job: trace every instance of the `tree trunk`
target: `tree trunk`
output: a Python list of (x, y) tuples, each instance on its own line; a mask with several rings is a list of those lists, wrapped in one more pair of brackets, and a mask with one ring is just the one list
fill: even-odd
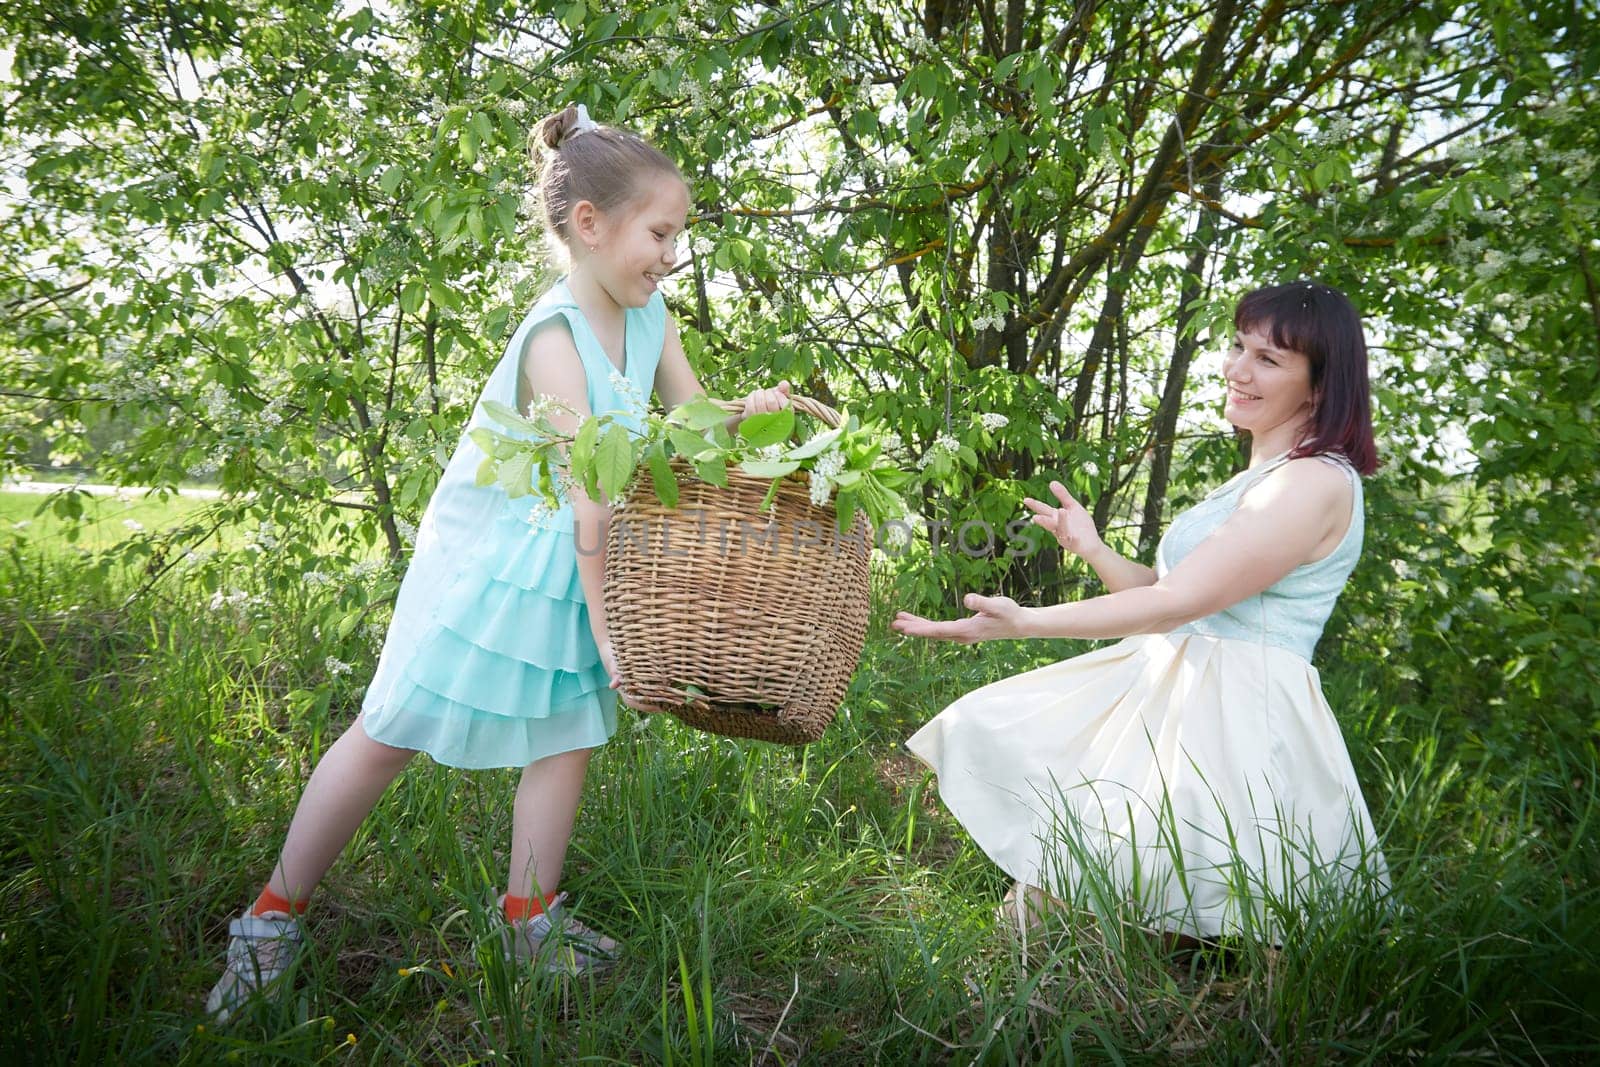
[[(1198, 345), (1198, 337), (1191, 328), (1197, 312), (1196, 305), (1204, 290), (1203, 274), (1216, 234), (1216, 214), (1202, 205), (1199, 210), (1175, 320), (1174, 349), (1154, 422), (1151, 451), (1151, 469), (1144, 502), (1139, 543), (1139, 554), (1142, 559), (1151, 560), (1158, 538), (1170, 473), (1177, 421), (1192, 359)], [(1213, 175), (1204, 183), (1204, 194), (1208, 202), (1215, 202), (1221, 194), (1221, 176)]]

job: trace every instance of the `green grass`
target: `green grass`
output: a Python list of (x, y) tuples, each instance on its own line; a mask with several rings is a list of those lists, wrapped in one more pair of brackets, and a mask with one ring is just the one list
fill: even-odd
[(79, 519), (68, 518), (57, 512), (58, 501), (49, 495), (0, 490), (0, 547), (15, 540), (42, 551), (70, 550), (75, 547), (91, 553), (106, 550), (141, 532), (153, 535), (178, 526), (202, 513), (207, 504), (206, 500), (176, 496), (163, 497), (130, 489), (121, 495), (72, 494), (84, 513)]
[[(180, 570), (128, 605), (142, 574), (14, 544), (0, 548), (0, 902), (0, 1061), (51, 1063), (882, 1063), (1580, 1061), (1600, 1051), (1600, 862), (1594, 841), (1600, 796), (1592, 750), (1529, 765), (1458, 764), (1427, 722), (1397, 717), (1376, 679), (1326, 678), (1384, 840), (1399, 910), (1385, 920), (1344, 907), (1310, 913), (1282, 948), (1246, 943), (1225, 960), (1171, 960), (1116, 910), (1071, 918), (1024, 955), (1003, 938), (992, 913), (1007, 884), (941, 807), (931, 779), (899, 747), (914, 728), (964, 691), (1069, 651), (1010, 643), (966, 648), (902, 642), (886, 632), (883, 601), (842, 716), (822, 741), (801, 750), (730, 741), (630, 713), (594, 762), (566, 879), (589, 920), (626, 940), (629, 955), (615, 976), (599, 982), (509, 973), (484, 912), (503, 876), (515, 772), (456, 772), (419, 759), (391, 789), (325, 883), (309, 924), (315, 942), (286, 997), (256, 1005), (227, 1027), (206, 1026), (200, 1004), (220, 968), (228, 920), (259, 888), (313, 761), (352, 719), (375, 652), (364, 627), (339, 636), (316, 624), (321, 589), (260, 582), (243, 570), (228, 580), (258, 599), (211, 609), (210, 589)], [(356, 664), (350, 675), (329, 676), (328, 656)]]

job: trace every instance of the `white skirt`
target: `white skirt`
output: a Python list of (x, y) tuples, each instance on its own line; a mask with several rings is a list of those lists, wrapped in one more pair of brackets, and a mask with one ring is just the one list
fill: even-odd
[(1128, 904), (1157, 928), (1207, 937), (1250, 932), (1279, 943), (1282, 915), (1343, 894), (1384, 890), (1387, 871), (1344, 743), (1312, 665), (1295, 653), (1275, 646), (1189, 633), (1143, 635), (985, 686), (958, 699), (910, 738), (906, 747), (936, 772), (942, 799), (987, 855), (1016, 880), (1100, 912)]

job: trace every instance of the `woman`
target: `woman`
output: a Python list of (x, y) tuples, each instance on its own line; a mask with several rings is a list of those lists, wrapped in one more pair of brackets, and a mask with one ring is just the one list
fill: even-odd
[(1320, 892), (1348, 892), (1364, 874), (1384, 878), (1370, 819), (1338, 728), (1309, 661), (1317, 639), (1360, 553), (1363, 533), (1361, 477), (1377, 467), (1371, 428), (1366, 348), (1358, 315), (1344, 294), (1322, 284), (1299, 282), (1251, 291), (1236, 308), (1234, 342), (1224, 362), (1227, 420), (1251, 438), (1251, 465), (1173, 521), (1158, 549), (1155, 570), (1126, 559), (1104, 546), (1089, 516), (1058, 481), (1050, 485), (1061, 507), (1027, 499), (1034, 521), (1094, 568), (1108, 592), (1080, 602), (1026, 608), (1007, 597), (966, 596), (967, 618), (937, 623), (902, 611), (891, 625), (902, 634), (966, 642), (1027, 637), (1126, 638), (1114, 645), (986, 686), (959, 699), (912, 736), (907, 747), (937, 773), (942, 798), (985, 851), (1039, 908), (1048, 897), (1106, 893), (1132, 902), (1150, 925), (1176, 935), (1209, 939), (1248, 931), (1281, 942), (1281, 916)]

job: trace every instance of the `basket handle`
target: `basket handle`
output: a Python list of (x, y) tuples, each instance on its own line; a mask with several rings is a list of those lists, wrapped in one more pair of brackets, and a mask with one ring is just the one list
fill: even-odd
[[(816, 400), (800, 395), (791, 395), (789, 399), (794, 409), (801, 413), (820, 419), (831, 428), (839, 427), (841, 420), (840, 414), (834, 409)], [(743, 401), (713, 399), (712, 402), (731, 414), (743, 412)]]

